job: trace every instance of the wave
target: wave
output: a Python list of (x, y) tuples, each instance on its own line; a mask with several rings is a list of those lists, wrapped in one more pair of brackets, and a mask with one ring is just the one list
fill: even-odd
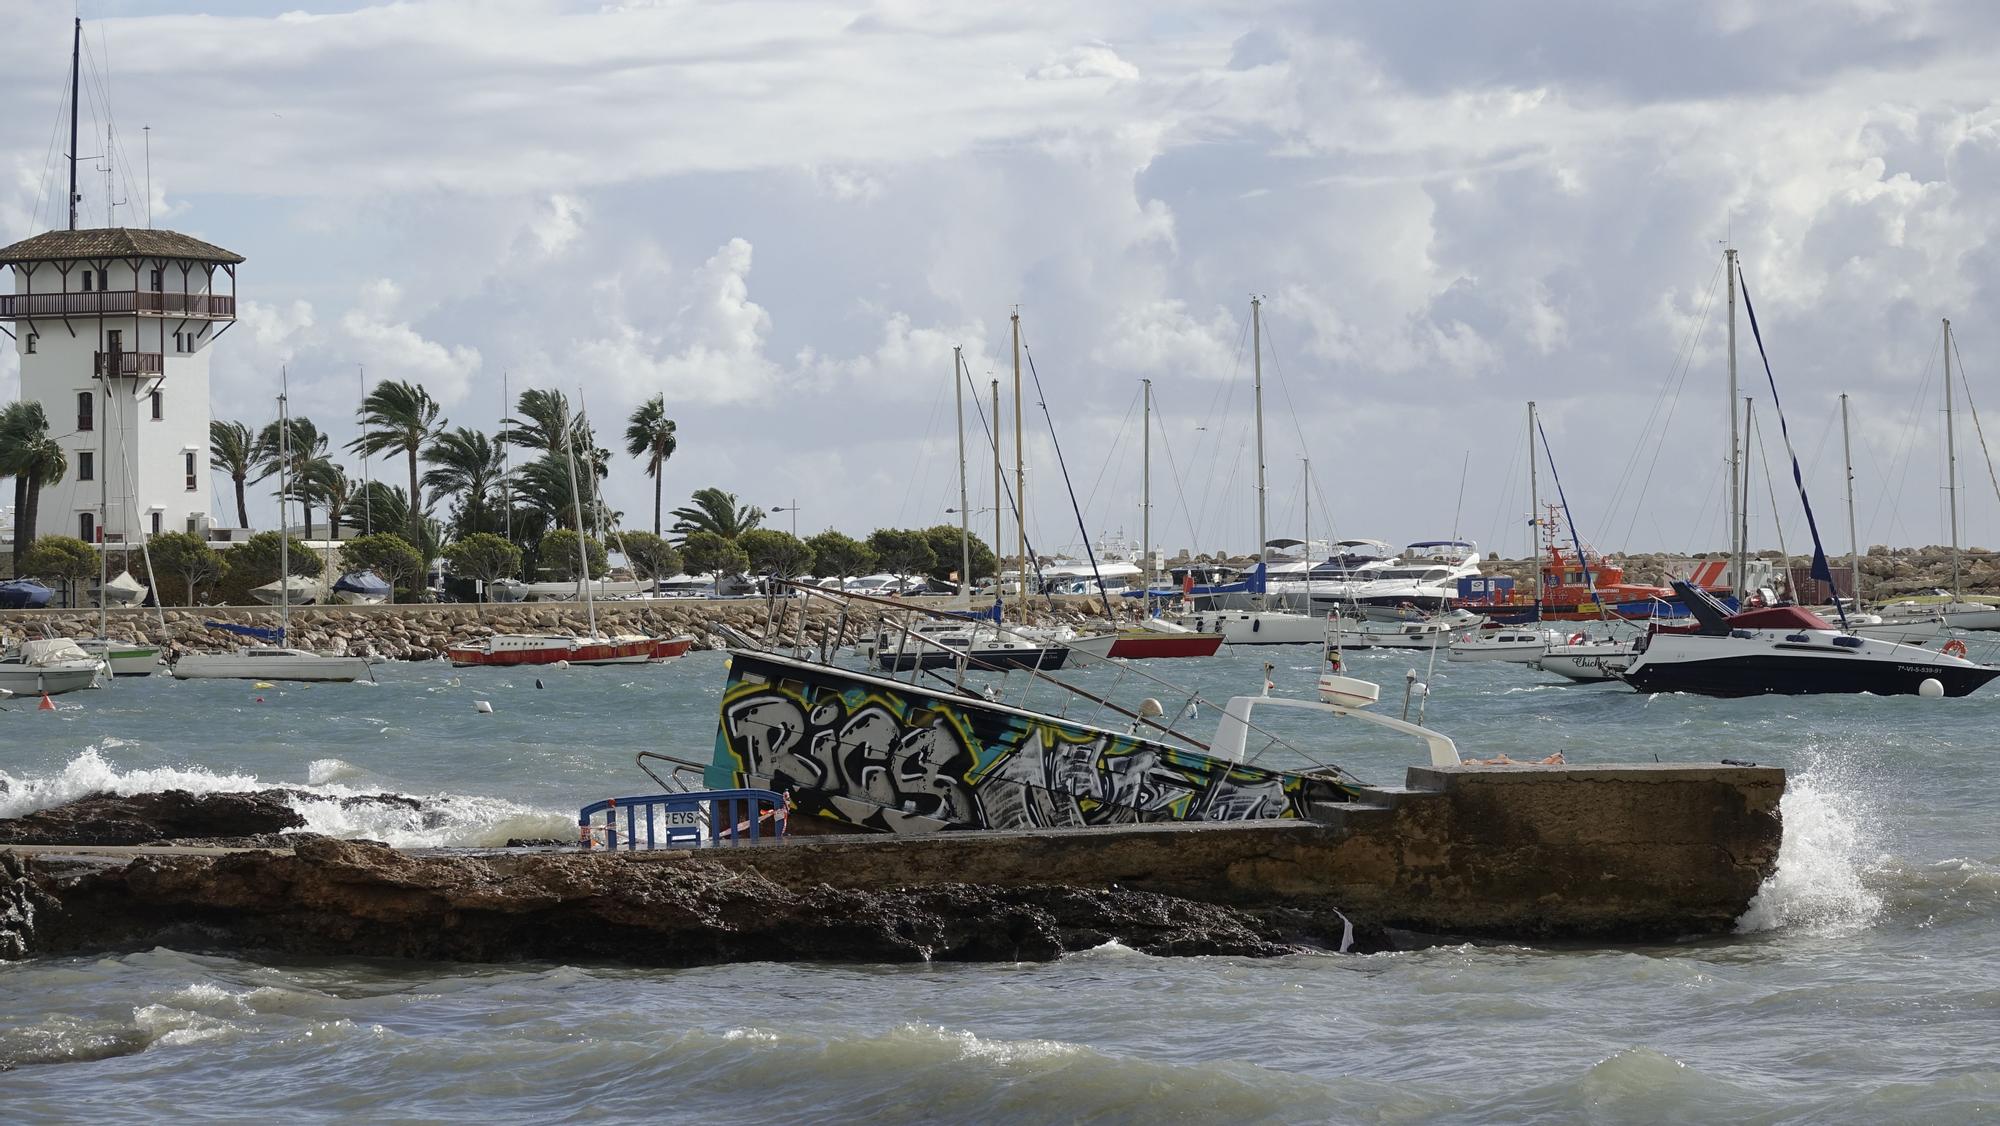
[(1859, 798), (1862, 790), (1839, 764), (1822, 757), (1791, 779), (1781, 802), (1783, 834), (1776, 871), (1766, 879), (1737, 925), (1737, 932), (1746, 934), (1783, 928), (1804, 928), (1825, 933), (1844, 933), (1870, 926), (1884, 913), (1884, 898), (1870, 886), (1870, 877), (1881, 867), (1882, 859), (1875, 843), (1882, 839), (1873, 811)]
[(339, 759), (318, 760), (309, 766), (307, 783), (265, 780), (253, 774), (216, 772), (200, 766), (122, 769), (106, 756), (102, 744), (86, 749), (53, 775), (18, 777), (0, 769), (0, 817), (17, 817), (102, 792), (123, 796), (172, 790), (211, 793), (283, 790), (287, 803), (306, 821), (302, 831), (337, 837), (375, 840), (397, 847), (497, 847), (514, 838), (565, 838), (574, 833), (574, 814), (537, 808), (501, 798), (449, 793), (390, 793), (394, 801), (370, 801), (382, 791), (356, 789), (334, 781), (364, 773)]

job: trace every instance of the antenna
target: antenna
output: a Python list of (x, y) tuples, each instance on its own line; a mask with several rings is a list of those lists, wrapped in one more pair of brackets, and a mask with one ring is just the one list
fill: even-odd
[(72, 86), (70, 102), (70, 124), (68, 210), (68, 230), (77, 230), (77, 204), (79, 200), (76, 182), (76, 168), (78, 140), (78, 108), (80, 57), (81, 18), (77, 17), (74, 23), (72, 62)]
[(145, 199), (146, 225), (148, 229), (152, 228), (153, 221), (152, 214), (152, 196), (150, 184), (150, 124), (142, 126), (145, 142)]
[(103, 165), (99, 170), (103, 172), (105, 177), (105, 195), (106, 219), (105, 224), (107, 228), (115, 227), (115, 207), (128, 204), (129, 200), (115, 200), (114, 153), (113, 125), (108, 121), (105, 128), (106, 136), (106, 152), (103, 156)]

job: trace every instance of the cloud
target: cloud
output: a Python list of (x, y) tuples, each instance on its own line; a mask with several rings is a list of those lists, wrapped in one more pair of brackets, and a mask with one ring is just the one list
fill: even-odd
[(1106, 44), (1096, 43), (1074, 47), (1058, 56), (1051, 57), (1030, 73), (1036, 80), (1051, 81), (1098, 78), (1117, 80), (1133, 80), (1140, 77), (1139, 69), (1119, 56), (1115, 50)]

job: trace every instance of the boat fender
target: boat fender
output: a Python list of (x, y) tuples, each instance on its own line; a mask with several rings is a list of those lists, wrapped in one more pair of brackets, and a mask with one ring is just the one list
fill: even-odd
[(479, 700), (475, 702), (475, 712), (479, 714), (493, 714), (493, 708), (491, 702), (486, 700)]
[(570, 667), (570, 663), (566, 660), (560, 660), (554, 663), (553, 667), (557, 669), (567, 669)]
[(1259, 631), (1261, 627), (1261, 619), (1252, 619), (1252, 632), (1255, 633)]
[(1587, 639), (1584, 633), (1578, 632), (1569, 636), (1566, 644), (1573, 645), (1582, 645), (1586, 643)]
[(1942, 647), (1942, 652), (1947, 655), (1963, 659), (1969, 650), (1962, 640), (1954, 638), (1946, 642)]
[(1944, 696), (1944, 689), (1942, 683), (1935, 678), (1926, 678), (1918, 685), (1918, 696), (1925, 698), (1940, 698)]

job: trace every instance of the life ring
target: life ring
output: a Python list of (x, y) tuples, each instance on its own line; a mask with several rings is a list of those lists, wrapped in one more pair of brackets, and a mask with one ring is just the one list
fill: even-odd
[(1586, 634), (1581, 632), (1571, 634), (1567, 640), (1567, 644), (1573, 646), (1586, 644), (1587, 640)]
[(1946, 642), (1942, 647), (1942, 651), (1945, 655), (1963, 659), (1969, 650), (1962, 640), (1954, 638)]

